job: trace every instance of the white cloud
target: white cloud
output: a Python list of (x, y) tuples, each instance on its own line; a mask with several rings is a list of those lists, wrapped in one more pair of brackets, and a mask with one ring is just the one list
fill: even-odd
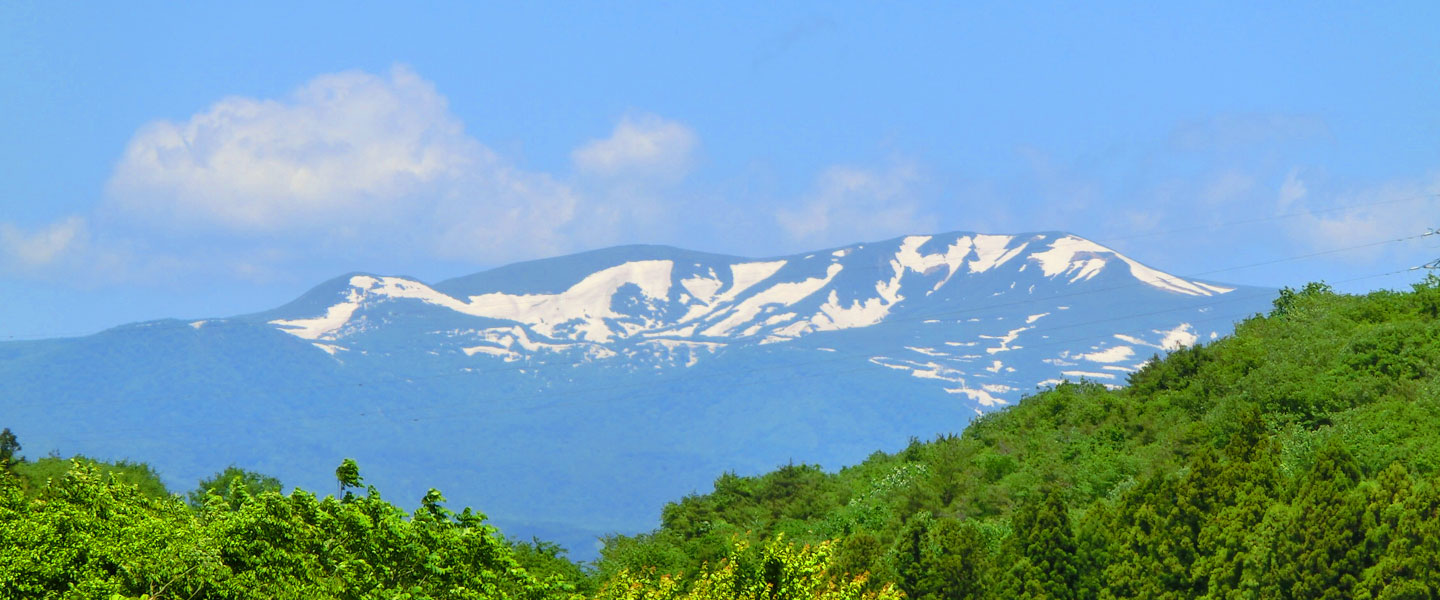
[(654, 178), (666, 181), (677, 181), (688, 172), (692, 164), (692, 154), (698, 143), (697, 134), (681, 123), (652, 115), (640, 115), (623, 117), (607, 138), (592, 140), (572, 151), (572, 160), (577, 170), (583, 173), (608, 177), (620, 176)]
[(912, 195), (919, 174), (913, 165), (903, 164), (879, 171), (846, 166), (834, 166), (827, 169), (818, 177), (813, 189), (797, 208), (781, 208), (776, 213), (777, 222), (795, 239), (808, 242), (846, 242), (934, 230), (935, 218), (922, 212)]
[(9, 223), (0, 223), (0, 263), (19, 270), (43, 269), (62, 262), (82, 249), (88, 241), (88, 230), (84, 218), (71, 216), (32, 232), (28, 232)]
[(145, 125), (133, 136), (109, 183), (112, 209), (152, 227), (181, 231), (216, 229), (240, 236), (321, 237), (329, 247), (358, 247), (381, 252), (391, 248), (469, 260), (500, 260), (556, 251), (564, 247), (564, 229), (576, 215), (578, 194), (548, 175), (520, 170), (469, 135), (432, 84), (405, 67), (397, 66), (385, 77), (355, 70), (318, 76), (280, 100), (227, 97), (182, 122), (158, 121)]
[[(1280, 187), (1277, 198), (1277, 210), (1287, 213), (1302, 213), (1291, 221), (1288, 231), (1291, 237), (1313, 248), (1323, 250), (1343, 248), (1411, 237), (1425, 233), (1432, 224), (1416, 216), (1433, 214), (1440, 209), (1440, 176), (1391, 182), (1366, 188), (1326, 195), (1331, 199), (1327, 204), (1318, 202), (1296, 171), (1292, 171)], [(1354, 261), (1370, 260), (1385, 250), (1385, 246), (1372, 246), (1343, 254), (1343, 259)], [(1416, 244), (1412, 241), (1407, 247), (1415, 250)]]
[(357, 71), (318, 76), (281, 101), (233, 97), (223, 99), (184, 122), (156, 121), (143, 126), (132, 138), (110, 181), (110, 189), (126, 208), (155, 216), (211, 222), (235, 229), (268, 230), (303, 228), (318, 221), (349, 220), (356, 211), (371, 213), (377, 208), (433, 184), (459, 180), (469, 171), (495, 159), (491, 153), (464, 134), (462, 124), (449, 113), (446, 100), (408, 68), (395, 67), (387, 78)]

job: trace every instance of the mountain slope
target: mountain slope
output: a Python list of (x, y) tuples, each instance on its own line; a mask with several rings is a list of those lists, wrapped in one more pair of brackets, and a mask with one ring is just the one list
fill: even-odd
[(787, 461), (853, 464), (878, 448), (897, 449), (911, 437), (961, 430), (971, 418), (1066, 378), (1120, 384), (1155, 353), (1228, 333), (1233, 322), (1267, 307), (1273, 292), (1173, 277), (1076, 236), (1053, 232), (1007, 236), (960, 233), (900, 238), (784, 257), (751, 259), (654, 246), (628, 246), (508, 266), (431, 285), (413, 279), (356, 273), (325, 282), (285, 306), (257, 314), (197, 321), (143, 323), (77, 339), (0, 344), (0, 396), (9, 426), (24, 433), (28, 447), (150, 460), (180, 488), (232, 461), (311, 488), (324, 484), (308, 479), (348, 455), (360, 460), (373, 482), (416, 499), (432, 484), (458, 502), (484, 508), (506, 531), (558, 540), (585, 558), (600, 534), (649, 528), (661, 501), (706, 487), (715, 471), (757, 472)]

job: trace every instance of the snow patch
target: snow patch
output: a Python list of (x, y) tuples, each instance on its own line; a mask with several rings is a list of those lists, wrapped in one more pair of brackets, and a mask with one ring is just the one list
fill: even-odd
[(940, 357), (949, 356), (943, 352), (939, 352), (932, 348), (905, 346), (906, 349), (911, 351), (929, 356)]
[[(806, 298), (828, 284), (844, 268), (838, 264), (830, 264), (824, 277), (812, 278), (799, 282), (780, 283), (759, 292), (740, 302), (727, 317), (702, 332), (706, 336), (724, 336), (734, 328), (755, 318), (765, 306), (778, 304), (788, 306)], [(783, 265), (784, 261), (769, 264)]]
[(503, 358), (508, 362), (519, 359), (519, 355), (505, 348), (501, 348), (492, 346), (475, 346), (462, 348), (462, 351), (468, 356), (473, 356), (476, 354), (484, 354)]
[(1079, 355), (1080, 358), (1093, 362), (1106, 363), (1116, 363), (1132, 358), (1135, 353), (1131, 346), (1114, 346), (1105, 350)]
[(1092, 278), (1104, 265), (1104, 260), (1097, 255), (1111, 256), (1126, 263), (1132, 275), (1140, 281), (1153, 287), (1174, 293), (1195, 296), (1209, 296), (1219, 293), (1228, 293), (1234, 289), (1192, 282), (1151, 268), (1097, 243), (1074, 236), (1066, 236), (1052, 242), (1049, 250), (1032, 254), (1031, 258), (1039, 262), (1045, 274), (1051, 277), (1063, 273), (1074, 272), (1071, 282)]
[(1007, 245), (1013, 240), (1013, 236), (997, 235), (975, 235), (972, 241), (975, 255), (968, 266), (971, 273), (981, 273), (1007, 262), (1017, 256), (1028, 246), (1028, 242), (1007, 250)]
[(1069, 371), (1062, 371), (1062, 375), (1070, 377), (1084, 377), (1106, 379), (1116, 379), (1115, 375), (1111, 373), (1074, 370)]
[(1008, 404), (1005, 400), (994, 397), (990, 392), (984, 389), (974, 389), (962, 386), (955, 388), (943, 388), (946, 392), (954, 394), (962, 394), (968, 397), (972, 400), (988, 407), (1000, 406)]
[(355, 287), (355, 281), (362, 278), (358, 276), (351, 279), (352, 288), (349, 292), (346, 301), (328, 307), (324, 315), (315, 318), (286, 320), (280, 319), (269, 321), (271, 325), (276, 325), (283, 331), (304, 339), (317, 340), (332, 334), (348, 322), (360, 305), (360, 301), (364, 296), (363, 292)]
[(743, 263), (731, 265), (732, 283), (729, 289), (717, 299), (717, 303), (721, 303), (731, 301), (741, 293), (758, 283), (772, 276), (788, 263), (785, 261), (774, 261), (770, 262)]
[(635, 284), (646, 298), (666, 301), (670, 290), (672, 262), (667, 260), (629, 262), (594, 273), (560, 294), (516, 294), (494, 293), (472, 296), (468, 304), (460, 304), (456, 310), (470, 315), (510, 320), (525, 323), (546, 337), (556, 337), (556, 331), (561, 325), (574, 324), (576, 338), (599, 342), (608, 342), (616, 334), (606, 325), (604, 318), (623, 317), (610, 309), (613, 296), (623, 285)]
[(711, 303), (719, 289), (723, 286), (723, 282), (714, 277), (713, 270), (710, 277), (702, 277), (698, 276), (681, 280), (681, 285), (698, 301), (707, 305)]
[(1198, 338), (1192, 327), (1189, 323), (1182, 323), (1173, 329), (1166, 331), (1158, 330), (1154, 330), (1155, 333), (1159, 333), (1163, 336), (1159, 346), (1166, 350), (1176, 350), (1185, 346), (1193, 346)]
[(1034, 327), (1021, 327), (1009, 331), (1006, 335), (1002, 336), (979, 335), (978, 337), (985, 339), (1000, 340), (1000, 346), (988, 348), (986, 348), (986, 352), (992, 354), (1021, 348), (1018, 346), (1009, 345), (1015, 341), (1020, 333)]
[(324, 351), (332, 356), (336, 355), (337, 352), (342, 351), (347, 351), (348, 348), (336, 345), (317, 342), (312, 342), (312, 345)]
[(1213, 285), (1196, 281), (1192, 281), (1193, 284), (1220, 294), (1228, 293), (1235, 290), (1237, 288), (1231, 288)]

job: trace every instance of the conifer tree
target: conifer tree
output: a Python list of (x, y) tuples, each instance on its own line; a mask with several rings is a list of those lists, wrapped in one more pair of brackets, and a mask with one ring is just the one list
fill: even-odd
[(1376, 564), (1366, 570), (1353, 595), (1358, 599), (1434, 598), (1434, 590), (1440, 589), (1440, 499), (1433, 474), (1430, 482), (1417, 485), (1399, 465), (1392, 465), (1378, 478), (1366, 511), (1367, 541), (1386, 539), (1386, 545)]
[(1276, 501), (1275, 490), (1278, 483), (1278, 467), (1273, 444), (1269, 442), (1260, 413), (1252, 408), (1240, 415), (1238, 428), (1223, 451), (1223, 463), (1211, 484), (1215, 494), (1213, 510), (1201, 525), (1196, 540), (1196, 559), (1190, 570), (1198, 592), (1203, 591), (1208, 599), (1258, 595), (1258, 585), (1264, 578), (1256, 575), (1257, 560), (1265, 554), (1270, 542), (1260, 534), (1268, 508)]
[(936, 521), (930, 531), (931, 551), (924, 558), (925, 569), (920, 588), (924, 593), (918, 600), (977, 600), (984, 597), (986, 589), (986, 549), (984, 540), (974, 524), (949, 518), (943, 518)]
[(1074, 537), (1065, 503), (1059, 491), (1052, 488), (1037, 499), (1023, 505), (1013, 519), (1014, 534), (1009, 555), (1003, 559), (1015, 559), (998, 591), (1004, 596), (1024, 600), (1061, 600), (1075, 598), (1080, 579)]
[(1301, 516), (1280, 550), (1277, 576), (1282, 592), (1293, 598), (1348, 599), (1367, 565), (1364, 530), (1360, 527), (1365, 504), (1363, 493), (1357, 493), (1355, 487), (1360, 479), (1360, 471), (1352, 455), (1333, 437), (1321, 451), (1312, 470), (1305, 479), (1294, 504), (1296, 514)]
[(929, 531), (934, 521), (930, 513), (921, 512), (912, 517), (899, 532), (888, 553), (887, 560), (896, 585), (908, 598), (922, 598), (927, 591), (922, 587), (925, 580), (930, 541)]
[(1116, 510), (1114, 550), (1105, 577), (1109, 598), (1186, 598), (1180, 591), (1187, 588), (1190, 581), (1189, 562), (1182, 562), (1182, 557), (1194, 554), (1187, 549), (1194, 541), (1176, 531), (1171, 519), (1176, 511), (1175, 505), (1182, 491), (1178, 482), (1157, 475), (1148, 479), (1128, 492)]
[(1079, 573), (1079, 584), (1077, 588), (1077, 596), (1083, 598), (1099, 598), (1106, 587), (1105, 572), (1110, 563), (1114, 545), (1113, 520), (1113, 508), (1110, 501), (1101, 500), (1092, 505), (1076, 525), (1076, 556)]

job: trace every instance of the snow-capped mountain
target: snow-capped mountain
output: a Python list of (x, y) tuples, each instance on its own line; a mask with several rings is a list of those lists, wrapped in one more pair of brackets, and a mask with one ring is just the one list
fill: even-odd
[(655, 246), (628, 246), (517, 264), (433, 284), (404, 277), (352, 273), (326, 282), (287, 305), (259, 314), (187, 322), (161, 321), (126, 326), (84, 338), (0, 344), (0, 423), (21, 433), (25, 448), (147, 460), (181, 489), (233, 462), (312, 489), (326, 489), (325, 476), (342, 457), (353, 456), (379, 487), (417, 498), (431, 485), (488, 513), (508, 532), (556, 539), (588, 558), (596, 535), (649, 529), (663, 502), (705, 488), (722, 471), (758, 472), (790, 460), (840, 467), (919, 437), (960, 430), (977, 414), (1016, 402), (1039, 387), (1081, 378), (1116, 386), (1157, 352), (1227, 334), (1235, 321), (1267, 308), (1274, 292), (1171, 276), (1084, 238), (1055, 232), (1017, 235), (948, 234), (907, 237), (782, 257), (751, 259)]
[[(818, 334), (877, 327), (893, 335), (895, 344), (846, 349), (865, 353), (872, 364), (939, 381), (946, 391), (985, 407), (1002, 405), (1042, 385), (1083, 378), (1116, 383), (1155, 352), (1227, 332), (1236, 310), (1222, 310), (1228, 302), (1243, 311), (1255, 307), (1253, 293), (1228, 298), (1237, 288), (1168, 275), (1086, 239), (1058, 233), (1013, 236), (954, 233), (940, 236), (916, 236), (795, 256), (758, 260), (687, 252), (665, 247), (621, 247), (558, 260), (582, 259), (594, 269), (576, 273), (553, 273), (547, 260), (526, 264), (536, 278), (519, 285), (489, 273), (429, 285), (412, 279), (359, 274), (345, 276), (318, 288), (294, 305), (267, 314), (267, 322), (344, 362), (358, 352), (402, 352), (371, 341), (372, 331), (412, 327), (395, 316), (431, 313), (424, 351), (429, 354), (472, 357), (474, 366), (494, 361), (552, 365), (594, 363), (623, 368), (692, 367), (718, 352), (755, 345), (817, 342), (835, 337)], [(1096, 313), (1076, 308), (1097, 305), (1159, 308), (1154, 314), (1116, 314), (1101, 336), (1068, 331), (1090, 324)]]

